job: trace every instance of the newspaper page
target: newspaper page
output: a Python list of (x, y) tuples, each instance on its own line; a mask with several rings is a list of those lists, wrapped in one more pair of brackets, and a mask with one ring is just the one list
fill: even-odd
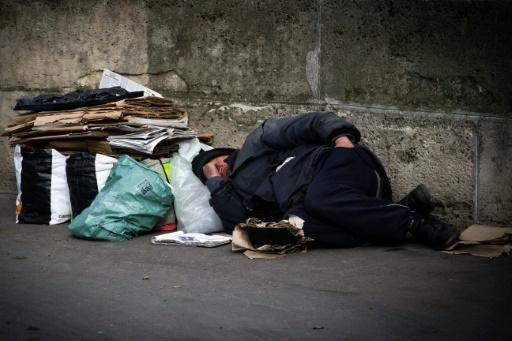
[(100, 83), (99, 88), (108, 88), (112, 87), (119, 86), (125, 89), (130, 92), (137, 91), (144, 91), (144, 96), (163, 97), (161, 94), (146, 87), (129, 79), (109, 70), (104, 69), (102, 77)]
[(221, 235), (208, 235), (200, 233), (185, 233), (182, 231), (178, 231), (152, 237), (151, 244), (172, 245), (201, 246), (202, 247), (214, 247), (230, 243), (232, 238), (227, 236)]
[(138, 151), (147, 154), (152, 154), (157, 145), (164, 140), (168, 138), (167, 129), (163, 128), (154, 127), (144, 131), (122, 135), (113, 135), (108, 137), (109, 144), (114, 147), (126, 148)]

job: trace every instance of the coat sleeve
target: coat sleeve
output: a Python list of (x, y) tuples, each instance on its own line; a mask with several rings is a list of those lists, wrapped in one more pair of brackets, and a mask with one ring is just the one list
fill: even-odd
[(229, 181), (225, 186), (222, 187), (214, 193), (209, 201), (210, 205), (220, 218), (225, 232), (231, 234), (233, 231), (235, 226), (246, 221), (250, 216), (250, 212), (243, 203), (241, 198), (233, 189)]
[(311, 112), (292, 117), (280, 118), (272, 118), (265, 121), (261, 127), (261, 142), (270, 148), (278, 150), (292, 148), (300, 145), (309, 144), (323, 145), (332, 143), (332, 139), (336, 136), (347, 134), (353, 136), (355, 143), (359, 142), (361, 137), (360, 132), (357, 127), (344, 119), (331, 112)]

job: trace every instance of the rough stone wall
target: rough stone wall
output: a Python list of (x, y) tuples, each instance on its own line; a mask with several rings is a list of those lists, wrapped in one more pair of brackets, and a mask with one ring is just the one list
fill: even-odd
[[(311, 110), (332, 110), (357, 124), (363, 132), (363, 142), (373, 148), (387, 167), (397, 199), (421, 182), (426, 183), (437, 198), (436, 214), (464, 227), (474, 222), (496, 225), (512, 225), (512, 100), (512, 3), (504, 0), (398, 0), (345, 0), (220, 0), (214, 1), (158, 0), (23, 1), (3, 0), (0, 5), (0, 129), (13, 122), (16, 115), (11, 109), (18, 97), (97, 87), (103, 68), (116, 71), (174, 99), (189, 110), (192, 126), (201, 131), (210, 130), (216, 132), (215, 145), (240, 146), (248, 132), (267, 117), (288, 116)], [(7, 138), (0, 140), (0, 175), (4, 180), (0, 185), (0, 196), (12, 199), (16, 192), (14, 168)]]

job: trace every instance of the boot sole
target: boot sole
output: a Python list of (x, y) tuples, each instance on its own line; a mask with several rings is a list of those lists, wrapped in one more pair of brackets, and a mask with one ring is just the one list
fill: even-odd
[(453, 245), (458, 239), (461, 233), (460, 229), (456, 229), (456, 230), (448, 240), (440, 246), (439, 247), (435, 247), (435, 249), (441, 251), (446, 249)]

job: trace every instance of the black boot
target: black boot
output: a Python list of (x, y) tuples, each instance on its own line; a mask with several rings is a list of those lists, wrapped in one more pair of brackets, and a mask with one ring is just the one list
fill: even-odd
[(431, 213), (434, 209), (434, 203), (431, 195), (428, 189), (424, 184), (420, 184), (408, 194), (396, 203), (409, 207), (410, 210), (420, 214), (426, 216)]
[(411, 229), (412, 234), (419, 242), (432, 247), (438, 250), (443, 250), (454, 244), (460, 236), (461, 230), (449, 224), (431, 216), (419, 220)]

